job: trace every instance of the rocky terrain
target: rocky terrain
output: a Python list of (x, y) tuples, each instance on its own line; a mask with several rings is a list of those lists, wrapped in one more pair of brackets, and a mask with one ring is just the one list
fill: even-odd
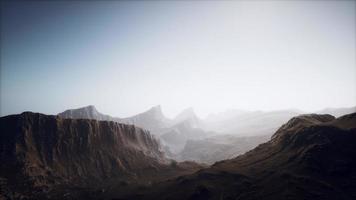
[[(197, 116), (192, 108), (188, 108), (184, 110), (175, 117), (171, 119), (165, 117), (160, 106), (155, 106), (146, 111), (131, 117), (121, 118), (109, 116), (98, 112), (94, 106), (89, 106), (81, 108), (68, 110), (58, 115), (64, 118), (77, 118), (104, 120), (109, 120), (129, 124), (133, 124), (149, 131), (156, 136), (161, 141), (162, 149), (169, 158), (181, 161), (194, 161), (211, 164), (218, 161), (235, 157), (252, 149), (261, 143), (268, 141), (273, 134), (277, 131), (279, 127), (295, 116), (300, 115), (303, 111), (294, 110), (262, 111), (231, 110), (221, 113), (212, 114), (203, 120)], [(348, 108), (331, 108), (318, 111), (317, 113), (331, 113), (337, 116), (350, 113), (355, 110), (355, 106)]]
[(113, 121), (102, 121), (83, 119), (66, 119), (56, 116), (45, 115), (37, 113), (26, 112), (19, 115), (11, 115), (0, 118), (0, 171), (1, 197), (9, 199), (34, 198), (38, 199), (57, 198), (75, 198), (75, 195), (82, 195), (82, 191), (103, 191), (114, 185), (125, 185), (149, 184), (153, 182), (192, 172), (202, 167), (198, 164), (186, 162), (180, 163), (167, 159), (161, 150), (159, 142), (147, 131), (132, 125), (121, 124)]
[(93, 119), (103, 121), (113, 121), (121, 123), (130, 124), (137, 126), (150, 131), (154, 134), (158, 133), (161, 129), (169, 127), (173, 123), (171, 119), (166, 118), (163, 114), (160, 106), (155, 106), (146, 111), (133, 116), (124, 118), (114, 117), (100, 113), (94, 106), (90, 105), (90, 106), (83, 107), (75, 109), (70, 109), (58, 114), (61, 118), (80, 119)]
[(216, 163), (209, 168), (201, 170), (195, 173), (157, 184), (143, 191), (136, 190), (132, 196), (119, 197), (123, 199), (173, 199), (237, 199), (252, 200), (263, 199), (280, 200), (289, 199), (294, 200), (305, 199), (316, 200), (314, 199), (326, 200), (330, 199), (351, 200), (356, 198), (356, 112), (336, 119), (330, 115), (303, 115), (293, 118), (277, 130), (271, 140), (238, 157)]
[(197, 117), (192, 108), (185, 109), (173, 119), (165, 117), (160, 106), (155, 106), (146, 111), (130, 117), (122, 118), (114, 117), (100, 113), (93, 105), (80, 108), (67, 110), (57, 115), (63, 118), (76, 119), (87, 119), (106, 120), (118, 122), (120, 123), (131, 124), (147, 130), (152, 134), (157, 136), (161, 141), (164, 147), (163, 149), (167, 155), (171, 155), (171, 157), (175, 157), (176, 154), (182, 150), (187, 140), (194, 139), (203, 139), (215, 133), (203, 130), (200, 128), (203, 122)]
[(0, 117), (0, 199), (146, 199), (243, 199), (250, 200), (265, 199), (269, 200), (296, 199), (333, 199), (350, 200), (356, 198), (356, 132), (356, 113), (336, 118), (330, 115), (300, 115), (291, 119), (277, 130), (269, 141), (240, 156), (214, 163), (209, 167), (191, 162), (178, 162), (166, 158), (157, 139), (147, 131), (132, 125), (123, 124), (111, 121), (101, 121), (85, 119), (65, 119), (55, 116), (26, 112), (19, 115)]

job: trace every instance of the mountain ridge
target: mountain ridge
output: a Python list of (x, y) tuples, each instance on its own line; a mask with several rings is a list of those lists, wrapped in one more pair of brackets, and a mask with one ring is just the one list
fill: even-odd
[(103, 114), (98, 111), (92, 104), (88, 106), (82, 107), (74, 109), (69, 109), (63, 112), (56, 114), (62, 118), (81, 119), (92, 119), (106, 121), (114, 121), (120, 123), (130, 124), (138, 126), (138, 127), (146, 129), (154, 133), (163, 128), (167, 127), (171, 123), (169, 119), (165, 117), (161, 109), (161, 105), (154, 106), (149, 109), (148, 110), (130, 117), (121, 118)]
[[(217, 162), (210, 167), (199, 171), (190, 175), (186, 175), (154, 186), (147, 192), (135, 191), (143, 195), (141, 199), (233, 199), (255, 200), (259, 199), (276, 200), (288, 199), (295, 200), (303, 199), (310, 200), (335, 199), (350, 200), (356, 198), (356, 155), (355, 145), (356, 141), (356, 113), (334, 119), (332, 115), (304, 115), (293, 118), (286, 123), (276, 132), (276, 136), (269, 141), (244, 154), (232, 159)], [(129, 195), (122, 199), (130, 199)]]
[(196, 163), (177, 163), (172, 166), (172, 160), (166, 158), (161, 150), (159, 141), (147, 131), (132, 125), (123, 124), (111, 121), (102, 121), (86, 119), (65, 119), (58, 116), (40, 114), (40, 113), (25, 112), (18, 115), (11, 115), (0, 118), (0, 186), (8, 190), (5, 195), (12, 200), (23, 197), (40, 198), (50, 198), (42, 196), (53, 190), (64, 188), (86, 187), (90, 188), (105, 187), (105, 183), (112, 182), (116, 184), (121, 182), (130, 183), (145, 183), (165, 179), (190, 172), (202, 168)]

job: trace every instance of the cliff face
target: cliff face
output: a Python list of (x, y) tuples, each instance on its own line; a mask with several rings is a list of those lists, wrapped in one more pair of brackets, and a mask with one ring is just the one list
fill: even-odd
[(109, 121), (101, 121), (82, 119), (65, 119), (55, 116), (51, 116), (35, 113), (26, 112), (19, 115), (13, 115), (0, 118), (0, 176), (19, 185), (24, 180), (28, 180), (27, 184), (32, 184), (35, 186), (40, 186), (59, 183), (68, 183), (89, 184), (111, 178), (139, 178), (145, 175), (149, 171), (156, 171), (162, 167), (167, 161), (162, 153), (158, 142), (152, 135), (145, 131), (132, 125), (127, 125)]
[(80, 108), (67, 110), (57, 115), (63, 118), (76, 119), (93, 119), (103, 121), (112, 121), (127, 124), (131, 124), (150, 131), (152, 135), (153, 134), (157, 133), (160, 129), (165, 128), (171, 124), (171, 120), (167, 119), (163, 114), (160, 106), (156, 106), (144, 112), (130, 117), (124, 118), (112, 117), (108, 115), (103, 114), (96, 110), (95, 106), (88, 106)]

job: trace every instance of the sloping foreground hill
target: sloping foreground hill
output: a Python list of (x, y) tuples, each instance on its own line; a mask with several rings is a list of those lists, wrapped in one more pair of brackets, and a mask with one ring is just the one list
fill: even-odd
[(270, 200), (300, 199), (321, 200), (352, 200), (356, 198), (356, 112), (336, 119), (330, 115), (304, 115), (293, 118), (279, 129), (269, 142), (262, 144), (245, 154), (230, 160), (221, 161), (206, 169), (201, 170), (191, 175), (182, 176), (178, 178), (155, 185), (145, 191), (136, 190), (132, 196), (121, 197), (121, 199), (170, 199), (232, 199), (255, 200), (259, 199)]
[[(105, 191), (106, 187), (112, 184), (116, 185), (143, 184), (192, 172), (202, 167), (193, 163), (171, 163), (160, 150), (159, 143), (149, 132), (131, 125), (122, 124), (110, 121), (100, 121), (84, 119), (64, 119), (57, 116), (52, 116), (35, 113), (26, 112), (19, 115), (12, 115), (0, 118), (0, 197), (7, 199), (36, 198), (55, 198), (59, 199), (68, 198), (74, 198), (77, 192), (85, 188), (83, 192), (99, 190)], [(82, 189), (72, 189), (78, 187)]]

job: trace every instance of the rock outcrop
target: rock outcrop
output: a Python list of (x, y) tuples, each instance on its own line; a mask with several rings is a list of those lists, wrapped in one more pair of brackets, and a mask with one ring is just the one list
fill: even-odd
[[(36, 189), (45, 190), (59, 185), (87, 187), (96, 186), (112, 181), (125, 180), (140, 182), (147, 180), (151, 181), (156, 178), (169, 177), (181, 174), (186, 168), (180, 168), (179, 163), (172, 168), (171, 163), (160, 150), (160, 144), (149, 132), (133, 125), (122, 124), (111, 121), (102, 121), (83, 119), (66, 119), (56, 116), (45, 115), (37, 113), (26, 112), (19, 115), (11, 115), (0, 118), (0, 174), (1, 186), (6, 189), (9, 198), (17, 198), (16, 194), (36, 195)], [(195, 167), (200, 168), (196, 165), (190, 165), (189, 171)]]

